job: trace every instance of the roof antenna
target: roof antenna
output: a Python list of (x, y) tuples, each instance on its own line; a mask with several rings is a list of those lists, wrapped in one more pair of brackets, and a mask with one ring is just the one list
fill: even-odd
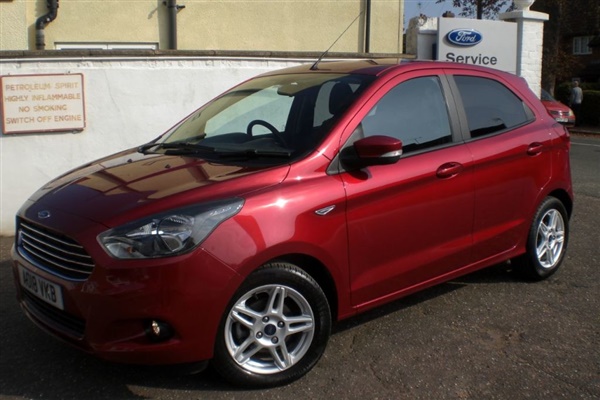
[(337, 42), (363, 13), (365, 11), (361, 11), (357, 16), (348, 26), (341, 34), (332, 44), (326, 51), (322, 53), (315, 63), (310, 67), (310, 70), (318, 70), (318, 65), (324, 57), (329, 51)]

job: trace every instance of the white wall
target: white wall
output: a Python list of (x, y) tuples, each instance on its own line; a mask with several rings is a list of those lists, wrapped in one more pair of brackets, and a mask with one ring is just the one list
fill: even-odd
[(528, 83), (533, 92), (540, 96), (541, 92), (541, 86), (544, 24), (549, 18), (548, 14), (526, 10), (519, 10), (500, 14), (499, 17), (502, 21), (516, 22), (518, 27), (517, 34), (517, 74), (525, 79)]
[(416, 55), (417, 59), (429, 60), (434, 59), (433, 48), (432, 46), (437, 43), (438, 18), (434, 18), (422, 16), (418, 16), (412, 18), (409, 22), (408, 28), (406, 32), (406, 53), (409, 54)]
[(87, 162), (118, 151), (145, 143), (159, 135), (202, 104), (243, 80), (267, 71), (297, 65), (304, 61), (283, 59), (183, 58), (97, 58), (80, 57), (60, 59), (0, 59), (0, 75), (79, 73), (84, 74), (86, 119), (86, 129), (79, 133), (0, 134), (0, 235), (14, 235), (14, 215), (26, 199), (41, 186), (58, 175)]

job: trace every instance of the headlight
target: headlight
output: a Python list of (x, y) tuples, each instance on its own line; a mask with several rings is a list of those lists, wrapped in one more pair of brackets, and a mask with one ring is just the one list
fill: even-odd
[(113, 256), (121, 259), (162, 257), (180, 254), (189, 251), (198, 245), (221, 223), (239, 212), (244, 203), (243, 199), (236, 198), (178, 209), (159, 214), (112, 229), (101, 234), (98, 238), (102, 246)]

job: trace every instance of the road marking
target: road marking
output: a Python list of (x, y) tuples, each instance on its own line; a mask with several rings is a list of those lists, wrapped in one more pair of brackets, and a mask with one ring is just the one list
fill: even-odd
[(588, 146), (593, 147), (600, 147), (600, 144), (594, 144), (586, 143), (576, 142), (571, 140), (571, 144), (576, 145)]

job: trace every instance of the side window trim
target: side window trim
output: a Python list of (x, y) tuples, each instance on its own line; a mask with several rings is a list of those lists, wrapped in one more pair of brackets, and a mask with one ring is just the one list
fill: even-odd
[(457, 85), (454, 79), (455, 71), (445, 71), (447, 72), (445, 76), (454, 105), (454, 112), (456, 116), (457, 130), (457, 134), (463, 142), (471, 141), (471, 136), (469, 131), (468, 122), (463, 102)]
[(452, 145), (461, 143), (465, 141), (463, 133), (461, 117), (459, 111), (462, 110), (462, 100), (454, 94), (455, 92), (452, 87), (454, 83), (453, 79), (449, 79), (449, 73), (437, 75), (442, 86), (442, 93), (444, 97), (449, 117), (451, 131), (452, 133)]

